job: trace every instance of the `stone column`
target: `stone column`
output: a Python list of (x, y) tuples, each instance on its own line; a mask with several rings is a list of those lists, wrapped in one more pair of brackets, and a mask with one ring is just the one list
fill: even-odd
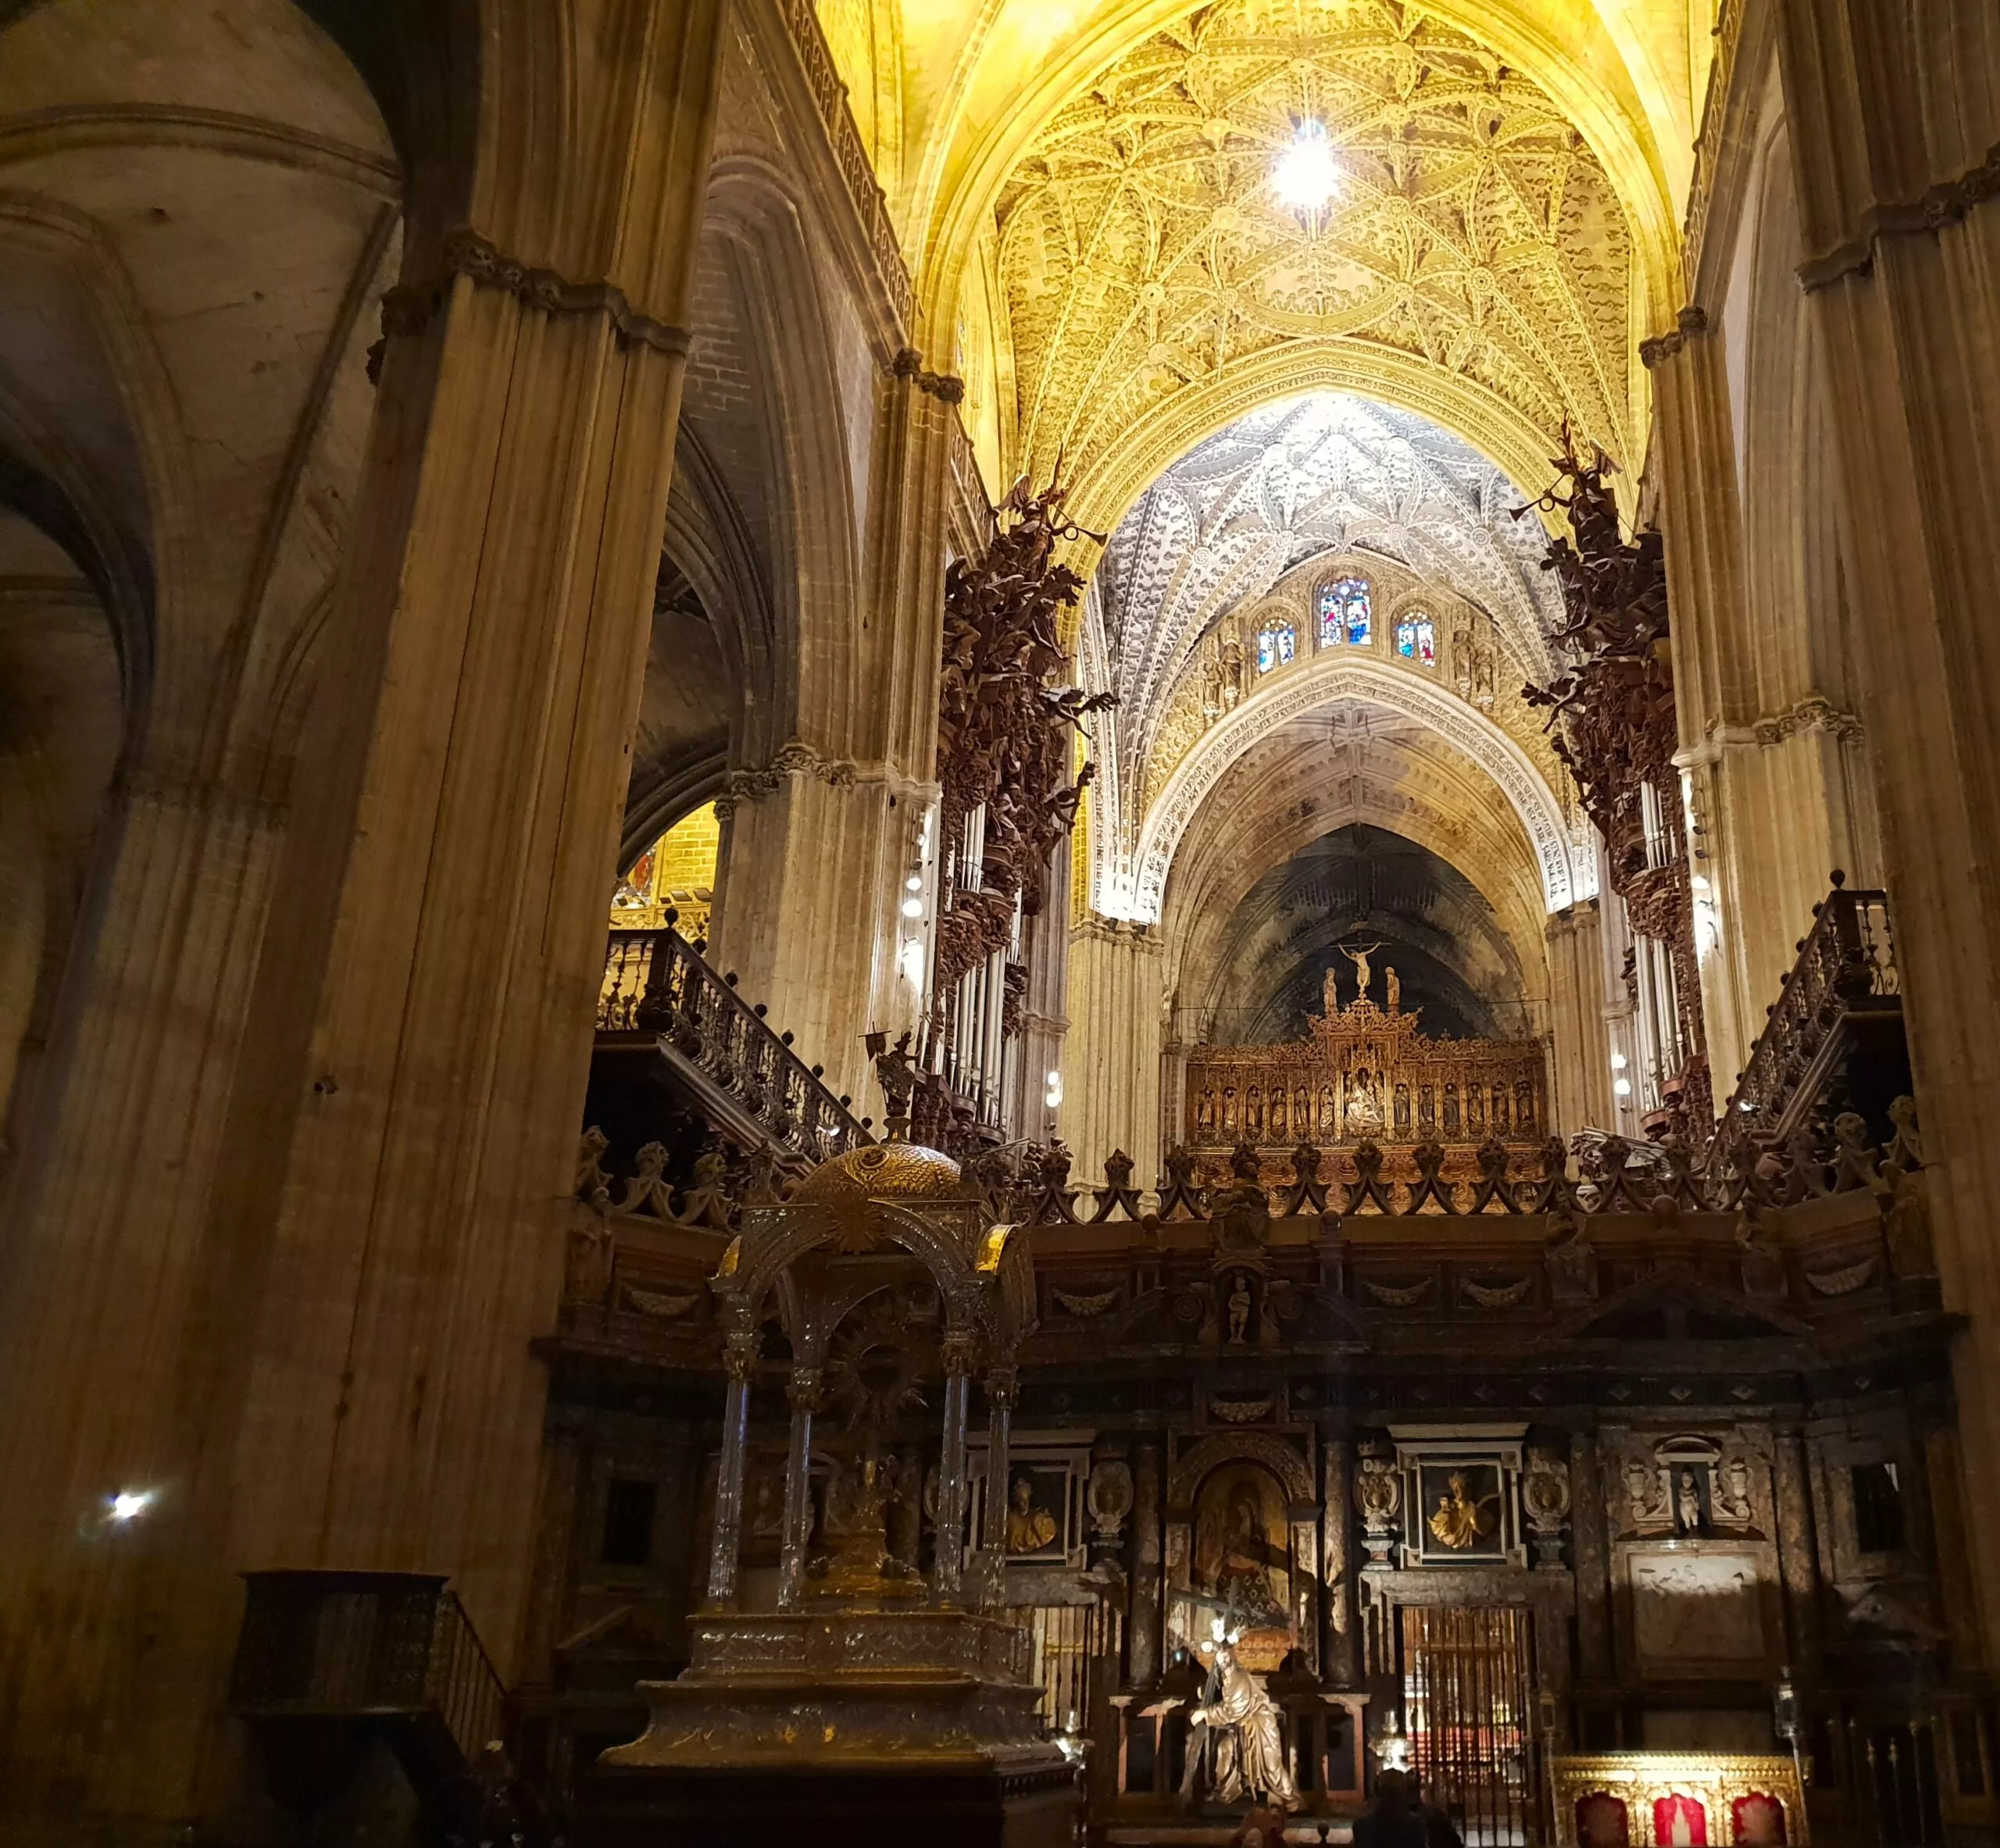
[(756, 778), (739, 777), (733, 790), (718, 799), (727, 865), (710, 922), (709, 961), (738, 976), (738, 992), (766, 1007), (773, 1026), (791, 1033), (802, 1058), (824, 1065), (828, 1088), (855, 1099), (854, 1115), (881, 1115), (862, 1039), (878, 1026), (894, 1033), (914, 1024), (922, 995), (916, 983), (895, 972), (900, 908), (908, 876), (922, 864), (921, 836), (933, 795), (928, 786), (890, 774), (882, 765), (859, 766), (795, 740), (779, 754), (788, 766)]
[(984, 1382), (988, 1415), (988, 1464), (980, 1545), (998, 1557), (1004, 1557), (1006, 1548), (1006, 1525), (1009, 1482), (1009, 1451), (1011, 1415), (1019, 1393), (1016, 1369), (1010, 1365), (990, 1369)]
[(1577, 1593), (1579, 1672), (1585, 1680), (1609, 1680), (1612, 1672), (1609, 1596), (1609, 1553), (1604, 1478), (1594, 1436), (1586, 1431), (1572, 1433), (1570, 1448), (1572, 1531)]
[[(1941, 0), (1920, 7), (1880, 7), (1866, 0), (1782, 0), (1778, 47), (1805, 257), (1799, 272), (1824, 360), (1847, 519), (1862, 723), (1887, 776), (1879, 794), (1903, 1000), (1925, 1132), (1928, 1183), (1945, 1306), (1970, 1318), (1953, 1347), (1971, 1531), (2000, 1531), (2000, 1250), (1987, 1229), (1991, 1201), (2000, 1197), (2000, 1139), (1991, 1134), (1990, 1099), (2000, 1092), (2000, 908), (1984, 876), (2000, 827), (2000, 651), (1991, 620), (1991, 586), (2000, 579), (2000, 200), (1991, 180), (2000, 130), (2000, 22), (1988, 0)], [(1977, 1554), (1989, 1646), (2000, 1639), (2000, 1550)]]
[(1138, 1183), (1149, 1187), (1159, 1173), (1163, 1146), (1160, 1107), (1162, 945), (1155, 929), (1092, 917), (1073, 929), (1070, 940), (1068, 1059), (1079, 1081), (1068, 1088), (1058, 1121), (1073, 1154), (1073, 1174), (1087, 1185), (1101, 1180), (1105, 1158), (1121, 1148), (1134, 1160)]
[(1335, 1686), (1352, 1689), (1360, 1683), (1351, 1544), (1352, 1499), (1352, 1447), (1348, 1437), (1330, 1437), (1324, 1444), (1322, 1557), (1325, 1639), (1322, 1657), (1323, 1678)]
[[(930, 927), (934, 919), (936, 731), (952, 420), (963, 390), (958, 380), (923, 370), (918, 355), (906, 350), (880, 382), (859, 609), (809, 605), (802, 612), (794, 736), (767, 765), (738, 765), (718, 807), (727, 817), (716, 905), (710, 922), (711, 961), (739, 973), (739, 987), (825, 1066), (832, 1090), (866, 1097), (863, 1033), (916, 1026), (926, 991)], [(922, 920), (902, 918), (910, 876), (921, 880)]]
[[(1719, 1105), (1724, 1101), (1793, 962), (1792, 944), (1804, 933), (1836, 864), (1862, 882), (1875, 869), (1856, 859), (1873, 829), (1851, 814), (1852, 779), (1841, 758), (1859, 732), (1859, 722), (1844, 710), (1846, 668), (1837, 593), (1825, 586), (1833, 609), (1808, 607), (1805, 575), (1750, 569), (1736, 460), (1745, 433), (1733, 428), (1729, 373), (1719, 321), (1699, 305), (1683, 311), (1675, 331), (1642, 345), (1655, 391), (1655, 442), (1671, 605), (1680, 753), (1691, 820), (1687, 843), (1695, 893), (1704, 1015)], [(1782, 496), (1791, 530), (1775, 537), (1803, 548), (1809, 508), (1788, 492)], [(1755, 478), (1759, 496), (1777, 500), (1788, 483)], [(1799, 466), (1791, 456), (1759, 452), (1765, 468)]]
[(1158, 1440), (1145, 1440), (1138, 1445), (1134, 1495), (1131, 1584), (1128, 1645), (1131, 1686), (1137, 1689), (1155, 1686), (1161, 1670), (1161, 1611), (1162, 1554), (1160, 1528), (1162, 1457)]
[[(716, 1609), (732, 1608), (738, 1597), (742, 1505), (750, 1390), (758, 1354), (759, 1339), (755, 1331), (738, 1331), (727, 1336), (724, 1355), (727, 1384), (716, 1481), (714, 1511), (707, 1589), (707, 1603)], [(791, 1482), (788, 1479), (788, 1507), (790, 1503)]]
[(1773, 1433), (1773, 1478), (1780, 1570), (1787, 1617), (1791, 1666), (1808, 1676), (1817, 1671), (1821, 1655), (1814, 1538), (1816, 1522), (1801, 1436), (1795, 1431)]
[(962, 1330), (948, 1332), (942, 1347), (945, 1379), (937, 1507), (934, 1588), (941, 1601), (955, 1604), (962, 1584), (967, 1493), (967, 1426), (973, 1344), (970, 1335)]
[(1584, 900), (1548, 918), (1545, 929), (1549, 977), (1551, 1034), (1549, 1129), (1566, 1140), (1586, 1127), (1609, 1128), (1614, 1124), (1609, 1041), (1604, 1023), (1603, 957), (1599, 901)]
[(786, 1387), (791, 1415), (783, 1513), (779, 1600), (782, 1607), (789, 1607), (797, 1603), (803, 1575), (812, 1514), (810, 1478), (812, 1419), (821, 1398), (822, 1371), (816, 1365), (796, 1366)]

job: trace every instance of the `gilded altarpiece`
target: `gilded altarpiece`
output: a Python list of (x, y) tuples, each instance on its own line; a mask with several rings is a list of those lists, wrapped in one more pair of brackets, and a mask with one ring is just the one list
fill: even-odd
[(1275, 1045), (1191, 1048), (1187, 1058), (1183, 1140), (1201, 1157), (1204, 1179), (1220, 1177), (1227, 1152), (1245, 1143), (1275, 1158), (1302, 1142), (1327, 1150), (1371, 1143), (1385, 1150), (1411, 1149), (1428, 1143), (1466, 1153), (1494, 1138), (1507, 1145), (1538, 1147), (1547, 1135), (1545, 1051), (1539, 1042), (1432, 1038), (1420, 1032), (1420, 1016), (1391, 999), (1386, 1010), (1365, 996), (1341, 1008), (1329, 974), (1323, 1009), (1303, 1040)]

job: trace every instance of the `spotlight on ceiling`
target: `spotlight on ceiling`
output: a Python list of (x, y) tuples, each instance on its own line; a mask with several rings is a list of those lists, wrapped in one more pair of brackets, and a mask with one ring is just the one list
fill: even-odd
[(1273, 173), (1273, 189), (1282, 204), (1294, 209), (1318, 210), (1327, 205), (1339, 189), (1339, 173), (1323, 124), (1309, 117), (1298, 123), (1293, 141), (1279, 157)]

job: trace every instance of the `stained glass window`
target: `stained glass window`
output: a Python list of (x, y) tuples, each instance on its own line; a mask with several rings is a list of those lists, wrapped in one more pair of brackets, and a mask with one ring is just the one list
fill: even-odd
[(1291, 662), (1295, 655), (1295, 633), (1291, 623), (1279, 621), (1260, 630), (1256, 646), (1259, 672), (1267, 672), (1276, 666)]
[(1427, 669), (1436, 665), (1436, 631), (1434, 620), (1427, 615), (1415, 612), (1398, 620), (1395, 628), (1395, 648), (1401, 656)]
[(1366, 579), (1348, 576), (1334, 580), (1323, 587), (1319, 596), (1320, 639), (1323, 646), (1340, 644), (1367, 645), (1371, 640), (1372, 630), (1370, 587)]

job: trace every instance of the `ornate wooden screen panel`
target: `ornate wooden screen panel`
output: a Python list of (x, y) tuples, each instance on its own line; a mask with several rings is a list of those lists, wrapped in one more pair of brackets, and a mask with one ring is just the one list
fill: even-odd
[(1386, 1147), (1430, 1143), (1474, 1147), (1491, 1137), (1512, 1144), (1537, 1145), (1548, 1135), (1545, 1055), (1538, 1041), (1433, 1039), (1419, 1032), (1416, 1016), (1361, 1000), (1312, 1022), (1306, 1040), (1280, 1045), (1194, 1048), (1188, 1058), (1184, 1140), (1191, 1149), (1229, 1149), (1241, 1144), (1280, 1150), (1307, 1141), (1324, 1149), (1370, 1141)]
[(1409, 1605), (1398, 1610), (1405, 1729), (1411, 1743), (1415, 1772), (1436, 1800), (1452, 1812), (1469, 1848), (1514, 1848), (1526, 1843), (1538, 1809), (1534, 1788), (1530, 1726), (1532, 1699), (1530, 1613), (1522, 1607), (1449, 1607)]

